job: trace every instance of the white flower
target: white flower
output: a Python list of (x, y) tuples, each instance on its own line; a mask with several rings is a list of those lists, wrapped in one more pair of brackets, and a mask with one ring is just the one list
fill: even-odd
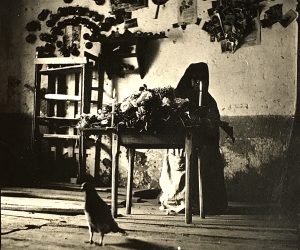
[(182, 107), (185, 103), (189, 102), (189, 99), (188, 98), (184, 99), (180, 98), (175, 98), (174, 101), (176, 106), (178, 107)]
[(108, 125), (109, 122), (108, 119), (105, 119), (100, 122), (102, 126), (103, 125)]
[(170, 106), (171, 102), (171, 100), (169, 98), (165, 97), (162, 99), (162, 106)]
[(143, 91), (136, 101), (136, 102), (138, 106), (143, 105), (144, 102), (150, 100), (152, 97), (152, 93), (148, 91)]
[(142, 106), (140, 106), (136, 112), (136, 114), (137, 118), (141, 119), (145, 119), (146, 115), (146, 111), (144, 107)]
[(147, 91), (146, 90), (146, 95), (145, 99), (146, 101), (151, 99), (153, 96), (153, 94), (151, 92)]
[(138, 107), (138, 112), (142, 114), (145, 114), (146, 112), (145, 108), (142, 106), (140, 107)]
[(127, 111), (132, 107), (134, 106), (132, 104), (129, 100), (125, 100), (125, 101), (121, 103), (120, 108), (122, 112), (126, 112)]
[(134, 107), (138, 107), (137, 101), (138, 100), (134, 99), (130, 101), (131, 105)]

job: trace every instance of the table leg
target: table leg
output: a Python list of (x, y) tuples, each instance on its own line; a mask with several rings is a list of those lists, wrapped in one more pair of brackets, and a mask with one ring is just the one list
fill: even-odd
[(101, 147), (102, 135), (99, 135), (99, 139), (97, 141), (95, 145), (95, 161), (93, 175), (94, 176), (96, 181), (98, 180), (99, 176), (99, 167), (97, 166), (100, 166), (101, 156)]
[(79, 153), (79, 167), (77, 177), (77, 183), (80, 183), (83, 179), (83, 175), (85, 174), (86, 168), (86, 144), (85, 140), (86, 140), (84, 132), (82, 132), (80, 133), (79, 144), (79, 148), (80, 146)]
[(135, 153), (135, 149), (131, 148), (129, 148), (128, 151), (128, 173), (127, 186), (126, 203), (126, 214), (131, 214), (132, 198), (133, 179), (134, 161)]
[(203, 206), (203, 185), (201, 171), (201, 152), (199, 149), (198, 156), (198, 173), (199, 189), (199, 214), (202, 219), (206, 218), (205, 217)]
[(186, 164), (185, 183), (185, 189), (186, 187), (185, 194), (185, 221), (188, 225), (192, 223), (192, 215), (191, 196), (192, 179), (191, 176), (191, 168), (193, 160), (193, 146), (192, 148), (193, 142), (193, 134), (191, 131), (187, 131), (186, 135), (185, 144), (185, 154)]
[(119, 139), (117, 134), (112, 133), (112, 184), (111, 211), (113, 217), (117, 217), (118, 203), (118, 184), (119, 166), (119, 151), (120, 147), (119, 143)]

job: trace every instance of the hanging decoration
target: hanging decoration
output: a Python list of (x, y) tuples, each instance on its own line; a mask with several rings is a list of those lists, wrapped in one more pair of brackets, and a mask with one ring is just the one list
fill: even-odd
[[(260, 34), (259, 22), (255, 21), (259, 18), (259, 4), (261, 0), (246, 1), (236, 0), (238, 1), (223, 0), (221, 1), (212, 1), (212, 8), (208, 9), (208, 13), (210, 20), (205, 22), (202, 29), (210, 34), (210, 41), (213, 42), (216, 40), (221, 43), (222, 52), (229, 52), (234, 53), (242, 44), (247, 36), (253, 32)], [(261, 41), (257, 41), (258, 44)], [(256, 36), (259, 38), (261, 36)]]
[(158, 17), (160, 6), (161, 5), (167, 4), (165, 3), (169, 0), (152, 0), (153, 3), (157, 5), (157, 7), (154, 19), (157, 19)]
[(27, 23), (26, 27), (27, 31), (32, 32), (40, 31), (41, 29), (41, 25), (39, 21), (35, 20), (34, 20), (30, 22), (28, 23)]
[[(79, 29), (83, 26), (87, 28), (90, 31), (82, 35), (85, 41), (85, 48), (89, 49), (93, 48), (93, 43), (102, 43), (108, 39), (123, 38), (127, 39), (130, 37), (134, 38), (137, 37), (160, 38), (165, 37), (164, 33), (153, 34), (149, 32), (141, 32), (131, 33), (127, 29), (138, 26), (136, 18), (132, 19), (130, 10), (141, 8), (143, 6), (148, 6), (147, 0), (143, 0), (135, 4), (129, 4), (126, 8), (117, 8), (111, 15), (106, 17), (103, 15), (86, 7), (76, 6), (59, 7), (56, 12), (56, 13), (44, 8), (38, 15), (36, 20), (29, 22), (26, 26), (27, 31), (30, 32), (25, 38), (26, 42), (34, 44), (38, 39), (46, 44), (37, 47), (38, 57), (56, 57), (58, 52), (63, 56), (79, 56), (80, 52), (79, 48), (80, 44), (80, 35), (77, 35), (77, 42), (71, 37), (77, 33), (74, 31)], [(125, 22), (125, 32), (122, 34), (113, 30), (110, 35), (106, 34), (114, 27)], [(97, 5), (103, 5), (106, 0), (94, 0)], [(41, 32), (41, 22), (43, 22), (48, 30)], [(72, 36), (65, 33), (72, 28)], [(63, 2), (68, 4), (73, 2), (69, 0)], [(128, 65), (121, 66), (127, 68)], [(40, 35), (35, 33), (40, 32)]]
[(114, 12), (121, 9), (122, 10), (128, 11), (132, 11), (143, 8), (148, 7), (148, 0), (137, 0), (133, 1), (123, 0), (110, 0), (112, 11), (113, 12)]
[[(91, 34), (87, 34), (84, 38), (87, 42), (86, 48), (93, 48), (92, 42), (100, 42), (107, 37), (100, 32), (108, 32), (111, 28), (113, 26), (117, 24), (115, 17), (107, 17), (95, 11), (90, 10), (89, 8), (77, 6), (78, 7), (70, 6), (67, 7), (59, 7), (56, 13), (51, 13), (51, 11), (47, 9), (42, 10), (38, 17), (39, 21), (35, 20), (30, 22), (26, 25), (26, 29), (30, 32), (36, 32), (41, 30), (41, 25), (40, 21), (43, 21), (50, 30), (49, 32), (41, 32), (38, 37), (42, 42), (46, 42), (44, 46), (37, 47), (37, 51), (41, 57), (50, 57), (55, 56), (55, 50), (59, 51), (62, 56), (80, 56), (79, 46), (80, 42), (80, 35), (77, 35), (77, 42), (72, 38), (70, 40), (70, 34), (66, 35), (66, 31), (72, 29), (73, 35), (77, 34), (74, 31), (82, 26), (84, 26), (90, 30)], [(36, 43), (37, 37), (35, 34), (31, 33), (26, 38), (27, 43)], [(105, 1), (99, 1), (98, 4), (103, 3)]]
[(27, 42), (32, 44), (36, 42), (37, 38), (35, 34), (28, 34), (25, 39), (26, 39)]
[(44, 8), (38, 16), (38, 19), (41, 21), (45, 21), (48, 17), (48, 16), (51, 12), (49, 11), (51, 10), (45, 9)]

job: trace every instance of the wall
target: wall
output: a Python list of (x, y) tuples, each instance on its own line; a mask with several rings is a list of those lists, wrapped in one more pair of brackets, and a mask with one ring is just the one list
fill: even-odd
[[(153, 19), (157, 7), (150, 0), (148, 8), (141, 9), (133, 12), (133, 17), (137, 17), (139, 26), (131, 30), (155, 32), (165, 31), (168, 38), (162, 39), (149, 50), (150, 67), (144, 79), (140, 79), (138, 75), (129, 75), (125, 78), (113, 79), (117, 86), (118, 99), (121, 100), (133, 91), (138, 89), (141, 84), (146, 83), (149, 88), (170, 85), (175, 87), (188, 65), (195, 62), (204, 61), (209, 65), (210, 75), (210, 92), (217, 101), (222, 118), (230, 122), (234, 127), (236, 139), (236, 143), (232, 144), (223, 134), (221, 147), (226, 161), (225, 169), (229, 194), (231, 199), (265, 199), (270, 196), (271, 192), (278, 181), (284, 157), (289, 141), (293, 115), (295, 111), (296, 88), (297, 23), (295, 21), (285, 29), (278, 23), (269, 28), (262, 29), (261, 36), (261, 45), (250, 47), (242, 47), (233, 54), (222, 54), (219, 42), (211, 43), (208, 34), (201, 29), (204, 21), (208, 19), (206, 10), (211, 7), (211, 1), (198, 1), (198, 12), (202, 20), (200, 25), (188, 25), (186, 30), (172, 28), (172, 24), (177, 22), (176, 15), (176, 1), (168, 1), (165, 6), (161, 6), (158, 19)], [(9, 37), (8, 50), (1, 51), (6, 53), (6, 60), (0, 59), (1, 82), (0, 89), (2, 113), (7, 124), (13, 123), (7, 121), (7, 117), (20, 117), (26, 121), (24, 126), (19, 129), (20, 143), (26, 145), (18, 147), (21, 153), (27, 152), (26, 146), (30, 138), (30, 124), (33, 107), (33, 100), (34, 70), (32, 62), (35, 54), (35, 47), (39, 44), (31, 45), (25, 42), (26, 32), (25, 27), (26, 23), (36, 18), (42, 9), (46, 8), (56, 11), (59, 6), (65, 5), (62, 0), (46, 0), (42, 1), (34, 0), (11, 0), (5, 15), (0, 16), (10, 25), (1, 31)], [(145, 160), (136, 171), (136, 184), (145, 185), (150, 184), (156, 186), (161, 161), (156, 159), (162, 159), (160, 151), (151, 150), (145, 154), (142, 152), (140, 157)], [(108, 2), (103, 6), (98, 6), (91, 0), (74, 0), (72, 5), (88, 6), (102, 14), (107, 14), (109, 10)], [(268, 7), (278, 3), (283, 3), (283, 13), (296, 7), (296, 0), (263, 1), (266, 6), (262, 9), (261, 19)], [(126, 159), (123, 152), (121, 170), (123, 178), (126, 171), (125, 164)], [(15, 140), (6, 139), (10, 145), (15, 145)], [(1, 38), (0, 43), (6, 46), (7, 40)], [(107, 80), (108, 86), (112, 83)]]
[[(10, 52), (14, 50), (14, 47), (24, 44), (23, 42), (16, 44), (12, 44), (13, 30), (11, 27), (12, 15), (10, 1), (5, 0), (1, 1), (0, 16), (0, 99), (0, 127), (1, 131), (0, 140), (1, 179), (1, 182), (13, 182), (16, 180), (16, 176), (27, 176), (28, 179), (33, 174), (34, 170), (29, 162), (32, 162), (30, 148), (30, 143), (31, 122), (30, 113), (23, 113), (20, 108), (21, 104), (20, 99), (23, 98), (23, 87), (23, 82), (19, 71), (21, 62), (15, 55), (13, 59)], [(18, 178), (19, 183), (26, 181), (26, 178)]]
[[(0, 73), (1, 71), (0, 78), (0, 82), (6, 82), (7, 80), (7, 69), (8, 65), (7, 64), (8, 53), (7, 47), (8, 49), (8, 38), (7, 33), (8, 35), (8, 26), (4, 24), (6, 23), (4, 21), (7, 17), (8, 13), (6, 10), (8, 6), (7, 1), (4, 1), (3, 6), (0, 10), (1, 17), (0, 22), (0, 50)], [(6, 94), (6, 90), (7, 84), (2, 84), (0, 89), (1, 101), (0, 105), (3, 110), (3, 107), (6, 102), (7, 95)]]

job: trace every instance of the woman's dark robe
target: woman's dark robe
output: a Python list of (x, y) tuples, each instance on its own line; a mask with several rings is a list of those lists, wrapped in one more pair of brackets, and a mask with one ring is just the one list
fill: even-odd
[[(204, 214), (220, 214), (226, 211), (227, 207), (227, 197), (224, 178), (224, 163), (219, 148), (219, 134), (220, 116), (216, 101), (214, 99), (208, 92), (209, 74), (207, 64), (203, 63), (199, 63), (195, 64), (191, 64), (187, 69), (179, 82), (175, 91), (176, 97), (187, 98), (191, 101), (191, 109), (197, 109), (199, 105), (199, 91), (194, 90), (191, 83), (191, 78), (196, 78), (202, 81), (203, 85), (203, 100), (202, 104), (207, 110), (203, 118), (205, 126), (204, 130), (205, 130), (204, 144), (201, 151), (201, 162), (203, 181), (203, 188), (204, 210)], [(199, 196), (197, 188), (193, 190), (194, 204), (199, 204), (197, 200)], [(194, 170), (195, 182), (198, 173)]]

